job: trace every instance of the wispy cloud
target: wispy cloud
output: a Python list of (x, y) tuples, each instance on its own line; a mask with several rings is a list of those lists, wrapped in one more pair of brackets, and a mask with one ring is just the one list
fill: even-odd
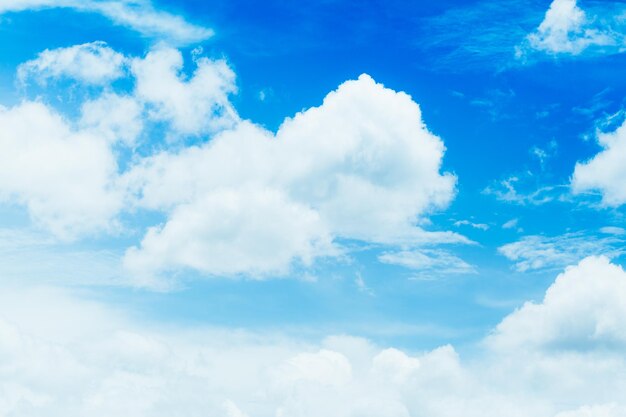
[(60, 285), (128, 285), (120, 260), (121, 254), (113, 251), (101, 249), (88, 249), (60, 243), (48, 235), (42, 233), (15, 229), (0, 229), (0, 275), (5, 283), (20, 283), (24, 281)]
[(471, 265), (449, 251), (441, 249), (417, 249), (413, 250), (392, 251), (381, 254), (378, 259), (383, 263), (400, 266), (410, 269), (418, 273), (420, 277), (432, 277), (442, 275), (476, 273), (475, 267)]
[(423, 32), (417, 45), (435, 57), (437, 68), (453, 72), (490, 67), (498, 70), (506, 68), (515, 62), (515, 48), (541, 19), (543, 12), (542, 2), (533, 0), (529, 1), (512, 0), (498, 1), (488, 0), (461, 7), (447, 10), (442, 14), (423, 21)]
[(588, 256), (595, 255), (602, 255), (613, 258), (626, 253), (624, 246), (625, 240), (616, 235), (610, 236), (599, 236), (593, 233), (576, 232), (552, 237), (536, 235), (526, 236), (515, 242), (504, 245), (498, 248), (498, 252), (514, 263), (514, 269), (519, 272), (551, 270), (556, 270), (575, 263)]
[(529, 183), (528, 174), (523, 176), (512, 176), (500, 181), (495, 182), (484, 189), (483, 193), (487, 195), (493, 195), (499, 200), (504, 202), (521, 205), (540, 205), (555, 201), (566, 201), (570, 188), (566, 185), (550, 185), (536, 186)]
[(28, 10), (38, 10), (56, 8), (69, 8), (80, 12), (97, 13), (102, 15), (109, 19), (115, 24), (129, 28), (138, 32), (143, 35), (178, 44), (188, 44), (202, 41), (207, 39), (213, 35), (213, 31), (208, 28), (187, 22), (183, 17), (159, 10), (148, 0), (11, 0), (5, 0), (0, 3), (0, 14), (11, 12), (18, 12)]
[(454, 222), (454, 226), (458, 227), (465, 226), (469, 226), (473, 228), (478, 229), (485, 231), (489, 229), (489, 225), (484, 223), (475, 223), (468, 220), (461, 220)]

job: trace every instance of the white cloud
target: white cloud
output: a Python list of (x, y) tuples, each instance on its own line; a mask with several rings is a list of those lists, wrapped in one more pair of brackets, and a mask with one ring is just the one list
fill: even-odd
[(467, 226), (471, 226), (472, 228), (479, 229), (485, 231), (489, 229), (489, 225), (482, 223), (475, 223), (468, 220), (462, 220), (454, 222), (454, 226), (458, 227), (466, 225)]
[(325, 416), (342, 417), (406, 417), (410, 416), (451, 417), (622, 417), (626, 404), (623, 393), (626, 388), (626, 360), (623, 349), (626, 342), (626, 272), (602, 258), (589, 258), (560, 275), (540, 303), (528, 303), (504, 319), (482, 345), (461, 356), (449, 345), (419, 354), (392, 348), (382, 348), (369, 341), (347, 336), (330, 337), (316, 343), (264, 332), (231, 331), (213, 328), (186, 328), (138, 321), (120, 310), (92, 301), (84, 301), (66, 290), (4, 288), (0, 293), (0, 409), (2, 415), (65, 417), (82, 416), (97, 417), (127, 413), (137, 416), (205, 415), (303, 417)]
[(483, 194), (495, 196), (498, 200), (509, 203), (521, 205), (540, 205), (556, 201), (564, 201), (564, 190), (568, 186), (556, 185), (538, 185), (539, 178), (529, 171), (519, 176), (514, 175), (490, 185), (483, 190)]
[(626, 274), (621, 267), (611, 264), (607, 257), (591, 257), (583, 260), (577, 266), (569, 268), (558, 276), (554, 284), (548, 289), (542, 302), (536, 303), (529, 302), (501, 322), (488, 340), (489, 344), (499, 349), (524, 348), (543, 348), (577, 350), (603, 349), (608, 347), (619, 348), (626, 346), (626, 327), (624, 319), (626, 315)]
[(352, 372), (352, 367), (348, 359), (343, 354), (325, 349), (312, 353), (301, 353), (287, 360), (277, 369), (275, 377), (278, 383), (286, 385), (280, 388), (289, 388), (299, 383), (312, 383), (337, 388), (347, 385), (353, 377)]
[(15, 12), (56, 8), (69, 8), (81, 12), (98, 13), (106, 17), (116, 24), (127, 27), (144, 35), (179, 44), (187, 44), (199, 42), (207, 39), (213, 35), (213, 30), (189, 23), (180, 16), (157, 10), (149, 0), (3, 0), (0, 4), (0, 13)]
[(139, 277), (146, 275), (149, 280), (156, 272), (170, 268), (188, 267), (207, 274), (223, 276), (242, 274), (259, 278), (275, 275), (284, 275), (295, 260), (309, 267), (316, 257), (335, 253), (331, 237), (318, 213), (305, 206), (289, 200), (286, 196), (275, 190), (254, 189), (250, 190), (217, 190), (190, 204), (177, 206), (164, 226), (150, 229), (142, 241), (140, 248), (132, 248), (126, 253), (125, 265)]
[(142, 105), (132, 96), (122, 96), (112, 93), (106, 93), (93, 100), (88, 101), (83, 104), (81, 111), (81, 117), (78, 123), (82, 129), (93, 132), (99, 136), (104, 138), (110, 143), (122, 142), (126, 145), (131, 146), (135, 143), (142, 131), (144, 126)]
[(10, 109), (0, 108), (0, 192), (0, 198), (17, 202), (26, 206), (33, 219), (60, 237), (70, 238), (83, 233), (109, 229), (113, 226), (112, 220), (122, 206), (121, 195), (115, 184), (117, 169), (116, 159), (105, 139), (89, 131), (75, 130), (65, 119), (40, 102), (25, 102)]
[[(544, 19), (536, 30), (527, 36), (527, 48), (551, 54), (561, 54), (578, 55), (593, 47), (607, 49), (615, 52), (622, 51), (624, 47), (624, 37), (622, 33), (613, 31), (608, 24), (604, 27), (600, 18), (589, 18), (583, 10), (578, 5), (576, 0), (554, 0), (545, 15)], [(517, 52), (521, 57), (526, 51), (521, 47)]]
[(94, 233), (119, 231), (118, 214), (132, 210), (127, 204), (126, 191), (119, 181), (120, 167), (142, 159), (133, 152), (145, 128), (153, 128), (158, 122), (160, 130), (171, 136), (183, 133), (204, 133), (232, 126), (238, 119), (226, 97), (234, 88), (234, 75), (224, 62), (197, 57), (197, 70), (188, 81), (180, 72), (183, 58), (177, 50), (161, 46), (141, 58), (132, 59), (132, 72), (122, 72), (122, 67), (130, 60), (99, 42), (42, 52), (36, 60), (23, 64), (18, 72), (23, 79), (42, 79), (70, 77), (82, 84), (104, 84), (119, 76), (128, 76), (137, 88), (133, 94), (118, 94), (108, 87), (97, 96), (81, 104), (79, 116), (74, 119), (66, 118), (51, 107), (40, 102), (25, 101), (11, 108), (0, 107), (0, 199), (25, 206), (34, 222), (64, 240)]
[(522, 272), (540, 270), (559, 269), (567, 265), (573, 264), (590, 255), (605, 255), (613, 257), (620, 255), (624, 252), (622, 248), (624, 241), (616, 237), (598, 237), (594, 235), (579, 233), (569, 233), (564, 235), (552, 237), (534, 235), (526, 236), (515, 242), (504, 245), (498, 248), (498, 252), (510, 260), (515, 262), (515, 270)]
[[(28, 102), (0, 112), (1, 139), (7, 161), (0, 170), (0, 194), (5, 200), (25, 205), (34, 221), (62, 238), (72, 238), (86, 233), (117, 230), (119, 215), (144, 209), (165, 213), (165, 223), (151, 227), (139, 246), (128, 249), (124, 262), (143, 285), (168, 286), (167, 282), (155, 282), (155, 277), (187, 267), (208, 275), (268, 277), (285, 275), (294, 266), (308, 266), (319, 257), (340, 255), (338, 240), (349, 239), (388, 245), (415, 245), (439, 243), (470, 243), (466, 238), (452, 232), (427, 232), (421, 228), (432, 211), (446, 207), (454, 196), (456, 179), (452, 174), (440, 172), (445, 148), (441, 139), (429, 132), (422, 120), (420, 108), (407, 94), (384, 88), (366, 75), (345, 83), (326, 97), (322, 105), (286, 119), (275, 135), (252, 122), (240, 120), (229, 99), (236, 90), (235, 75), (224, 60), (212, 61), (194, 52), (195, 72), (186, 76), (180, 51), (160, 44), (142, 58), (124, 57), (100, 42), (49, 51), (21, 67), (22, 77), (74, 77), (80, 82), (102, 83), (115, 77), (124, 64), (132, 93), (121, 94), (111, 87), (81, 105), (79, 118), (68, 120), (41, 102)], [(167, 139), (157, 154), (144, 156), (134, 153), (145, 133), (159, 132)], [(197, 146), (183, 146), (188, 134), (210, 139)], [(99, 63), (76, 72), (82, 61)]]
[(378, 257), (379, 261), (388, 264), (396, 265), (411, 269), (425, 275), (452, 274), (463, 274), (476, 272), (474, 267), (458, 257), (445, 250), (439, 249), (418, 249), (414, 250), (406, 250), (384, 253)]
[(153, 119), (169, 122), (174, 130), (179, 134), (197, 135), (211, 133), (221, 129), (233, 127), (240, 119), (229, 100), (229, 95), (236, 92), (235, 75), (226, 62), (222, 60), (212, 61), (204, 57), (197, 58), (195, 62), (197, 67), (193, 75), (187, 80), (181, 73), (183, 62), (182, 54), (178, 50), (167, 47), (156, 47), (143, 58), (133, 59), (131, 66), (132, 72), (136, 80), (135, 96), (150, 106), (150, 115)]
[[(387, 89), (364, 74), (357, 80), (347, 82), (326, 97), (322, 106), (307, 110), (284, 122), (275, 135), (249, 122), (241, 122), (233, 129), (222, 132), (206, 144), (187, 148), (177, 153), (164, 152), (141, 162), (125, 176), (125, 180), (138, 197), (137, 206), (170, 213), (167, 224), (148, 233), (141, 246), (128, 252), (127, 263), (137, 268), (156, 271), (178, 266), (192, 267), (211, 274), (228, 274), (249, 272), (259, 275), (284, 270), (294, 260), (309, 260), (329, 253), (330, 240), (342, 238), (389, 244), (441, 241), (468, 242), (463, 237), (450, 233), (427, 233), (418, 227), (431, 210), (445, 207), (454, 195), (455, 176), (440, 173), (444, 147), (442, 141), (428, 131), (422, 121), (419, 107), (408, 95)], [(278, 253), (272, 260), (266, 259), (268, 251)], [(203, 213), (201, 224), (193, 213)], [(233, 207), (221, 209), (220, 201)]]
[(514, 218), (504, 223), (502, 226), (503, 229), (510, 229), (515, 228), (518, 226), (519, 220), (520, 219)]
[(594, 191), (599, 191), (602, 197), (602, 205), (616, 207), (626, 203), (626, 167), (623, 162), (626, 158), (626, 121), (613, 132), (597, 134), (598, 144), (604, 149), (588, 161), (577, 163), (572, 178), (571, 184), (573, 193), (580, 193)]
[(626, 234), (626, 230), (624, 228), (612, 226), (605, 226), (607, 227), (602, 227), (600, 230), (601, 233), (613, 235), (624, 235)]
[(36, 59), (21, 64), (17, 71), (18, 79), (23, 83), (31, 79), (40, 84), (45, 84), (47, 80), (52, 79), (70, 78), (88, 84), (104, 85), (124, 76), (125, 57), (109, 47), (103, 42), (94, 42), (84, 44), (44, 51), (38, 54)]

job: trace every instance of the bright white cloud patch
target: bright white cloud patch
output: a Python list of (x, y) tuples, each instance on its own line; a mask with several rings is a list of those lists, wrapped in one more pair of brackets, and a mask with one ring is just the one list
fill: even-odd
[[(623, 28), (623, 23), (616, 19), (613, 25), (607, 22), (606, 18), (614, 20), (614, 16), (599, 16), (589, 17), (578, 5), (576, 0), (554, 0), (545, 15), (544, 19), (536, 30), (527, 36), (527, 48), (551, 54), (558, 54), (579, 55), (591, 48), (597, 48), (614, 52), (622, 51), (625, 47), (624, 40), (624, 34), (618, 30)], [(521, 56), (526, 51), (519, 49), (517, 53)], [(609, 9), (605, 13), (610, 14)], [(614, 30), (611, 26), (615, 26)]]
[(417, 416), (440, 417), (622, 417), (626, 402), (622, 394), (626, 388), (626, 359), (623, 348), (626, 343), (626, 272), (602, 258), (589, 258), (560, 275), (540, 303), (528, 303), (504, 319), (471, 358), (463, 358), (449, 345), (418, 354), (377, 346), (366, 340), (344, 336), (327, 338), (317, 344), (277, 335), (227, 331), (218, 329), (162, 327), (139, 322), (96, 302), (82, 301), (66, 291), (43, 289), (20, 290), (4, 288), (0, 296), (0, 411), (4, 415), (64, 417), (121, 415), (160, 417), (180, 413), (196, 415), (320, 417), (400, 417)]
[(93, 100), (84, 103), (81, 110), (81, 117), (78, 123), (81, 128), (95, 133), (105, 139), (111, 144), (121, 142), (129, 146), (134, 144), (141, 133), (145, 124), (143, 118), (143, 106), (139, 103), (137, 99), (131, 96), (122, 96), (112, 93), (106, 93)]
[(548, 289), (542, 302), (537, 304), (530, 302), (504, 320), (489, 339), (489, 343), (500, 349), (537, 347), (551, 349), (581, 350), (585, 351), (606, 348), (623, 348), (626, 344), (626, 274), (621, 267), (611, 264), (607, 257), (590, 257), (582, 261), (575, 267), (570, 267), (562, 274), (558, 276), (554, 284)]
[[(407, 95), (387, 89), (364, 74), (357, 80), (347, 82), (326, 97), (322, 106), (305, 111), (284, 122), (275, 135), (248, 122), (241, 123), (234, 129), (223, 132), (208, 143), (176, 153), (165, 152), (143, 161), (125, 176), (130, 188), (137, 193), (137, 206), (169, 212), (169, 220), (164, 226), (151, 230), (139, 247), (127, 254), (127, 265), (153, 270), (179, 266), (196, 268), (211, 274), (268, 273), (285, 270), (294, 259), (306, 262), (329, 253), (332, 239), (343, 238), (382, 243), (418, 243), (427, 240), (467, 241), (460, 236), (450, 233), (428, 234), (417, 226), (431, 210), (446, 206), (454, 194), (455, 176), (440, 173), (444, 147), (442, 141), (425, 128), (418, 105)], [(268, 260), (268, 253), (276, 254)]]
[(570, 233), (564, 235), (552, 237), (534, 235), (526, 236), (515, 242), (504, 245), (498, 248), (498, 252), (515, 263), (515, 270), (522, 272), (539, 270), (560, 269), (567, 265), (575, 263), (584, 258), (591, 255), (603, 255), (615, 257), (624, 253), (623, 247), (624, 241), (617, 236), (609, 237), (599, 237), (590, 234), (576, 233)]
[(454, 221), (454, 226), (458, 227), (465, 226), (469, 226), (475, 229), (477, 229), (485, 231), (489, 230), (489, 226), (488, 224), (480, 223), (475, 223), (468, 220), (460, 220), (455, 222)]
[(187, 81), (181, 73), (183, 62), (182, 54), (176, 49), (160, 47), (151, 51), (143, 58), (134, 59), (131, 65), (132, 71), (136, 81), (135, 96), (149, 106), (150, 117), (156, 120), (169, 122), (175, 133), (191, 135), (207, 134), (226, 128), (232, 128), (239, 119), (229, 100), (229, 95), (236, 91), (235, 74), (224, 60), (212, 61), (204, 57), (196, 59), (197, 69)]
[(114, 182), (117, 171), (116, 159), (105, 139), (90, 131), (76, 130), (58, 114), (40, 102), (26, 102), (10, 109), (0, 108), (0, 199), (18, 202), (26, 206), (33, 219), (60, 237), (69, 238), (83, 233), (109, 229), (116, 214), (122, 207), (121, 195)]
[(183, 44), (195, 43), (207, 39), (213, 35), (213, 30), (191, 24), (181, 17), (155, 9), (149, 0), (3, 0), (0, 4), (0, 14), (10, 12), (56, 8), (69, 8), (81, 12), (98, 13), (106, 17), (116, 24), (130, 28), (144, 35), (171, 42)]
[(293, 260), (309, 266), (316, 257), (334, 254), (332, 239), (318, 213), (307, 207), (292, 201), (278, 191), (269, 189), (252, 190), (217, 190), (190, 204), (177, 206), (163, 227), (150, 229), (141, 243), (141, 248), (132, 248), (126, 254), (125, 265), (139, 277), (146, 275), (148, 279), (157, 271), (187, 267), (212, 275), (229, 276), (240, 274), (261, 278), (270, 274), (284, 275)]
[(603, 150), (588, 161), (577, 163), (574, 172), (571, 183), (573, 193), (580, 193), (592, 191), (600, 191), (602, 198), (602, 203), (606, 206), (616, 207), (626, 203), (626, 166), (624, 162), (626, 158), (626, 122), (612, 132), (598, 134), (597, 139)]
[(18, 68), (17, 75), (21, 82), (33, 81), (40, 84), (45, 84), (48, 79), (55, 79), (70, 78), (88, 84), (103, 85), (123, 76), (125, 61), (125, 57), (107, 46), (104, 42), (95, 42), (68, 47), (43, 51), (35, 59), (22, 64)]

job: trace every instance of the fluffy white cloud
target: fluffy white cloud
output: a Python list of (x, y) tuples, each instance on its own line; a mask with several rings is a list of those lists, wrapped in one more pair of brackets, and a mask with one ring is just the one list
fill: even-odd
[(10, 199), (25, 205), (34, 219), (60, 237), (69, 238), (81, 233), (109, 229), (113, 218), (122, 207), (121, 194), (114, 182), (117, 171), (116, 159), (105, 139), (87, 130), (74, 129), (65, 119), (40, 102), (26, 102), (10, 109), (0, 108), (0, 196), (4, 200)]
[(0, 4), (0, 14), (8, 12), (16, 12), (28, 10), (36, 10), (52, 8), (70, 8), (81, 12), (98, 13), (108, 18), (116, 24), (130, 28), (142, 34), (171, 42), (183, 44), (193, 43), (205, 40), (213, 35), (213, 30), (191, 24), (181, 17), (176, 15), (161, 11), (155, 9), (149, 0), (3, 0)]
[[(307, 207), (289, 200), (286, 196), (275, 190), (254, 189), (250, 190), (217, 190), (190, 204), (177, 206), (164, 226), (151, 228), (143, 239), (140, 248), (132, 248), (126, 253), (125, 264), (138, 278), (151, 279), (155, 272), (182, 267), (188, 267), (211, 275), (228, 276), (240, 274), (261, 278), (271, 274), (284, 275), (292, 262), (297, 261), (309, 267), (317, 256), (330, 255), (337, 251), (332, 246), (332, 239), (318, 213)], [(141, 285), (158, 285), (158, 282), (138, 282)]]
[(142, 105), (132, 96), (122, 96), (112, 93), (106, 93), (93, 100), (88, 101), (83, 104), (81, 111), (81, 117), (78, 123), (81, 129), (91, 131), (104, 138), (110, 143), (122, 142), (126, 145), (130, 146), (134, 144), (141, 133), (144, 126)]
[(236, 92), (235, 75), (226, 62), (222, 60), (212, 61), (204, 57), (196, 59), (197, 68), (192, 76), (186, 81), (181, 73), (183, 62), (182, 54), (176, 49), (165, 47), (157, 47), (142, 58), (134, 59), (131, 65), (132, 72), (135, 78), (135, 96), (150, 106), (150, 115), (153, 119), (169, 122), (174, 130), (180, 134), (205, 134), (232, 127), (240, 119), (229, 100), (229, 95)]
[(597, 139), (603, 150), (588, 161), (577, 163), (572, 178), (571, 185), (574, 193), (580, 193), (592, 191), (599, 191), (602, 196), (602, 203), (607, 206), (615, 207), (626, 203), (626, 167), (624, 163), (626, 159), (626, 121), (613, 132), (598, 134)]
[(71, 78), (83, 83), (103, 85), (123, 76), (124, 74), (125, 57), (112, 49), (103, 42), (94, 42), (84, 44), (44, 51), (38, 54), (36, 59), (21, 64), (17, 71), (18, 78), (22, 83), (32, 79), (39, 84), (43, 84), (50, 79)]
[(554, 284), (548, 289), (542, 302), (536, 303), (529, 302), (498, 325), (494, 333), (489, 339), (489, 343), (499, 349), (515, 347), (526, 348), (533, 347), (579, 350), (600, 349), (608, 347), (622, 348), (626, 343), (626, 274), (621, 267), (611, 264), (607, 257), (592, 257), (582, 260), (579, 265), (569, 268), (558, 276)]
[(344, 336), (327, 338), (317, 343), (264, 333), (260, 334), (211, 328), (181, 328), (139, 322), (120, 311), (61, 290), (2, 288), (0, 302), (0, 415), (39, 416), (106, 416), (127, 413), (137, 417), (145, 416), (198, 415), (312, 417), (323, 415), (338, 417), (459, 417), (622, 417), (626, 403), (622, 394), (626, 388), (626, 359), (623, 348), (626, 341), (626, 272), (602, 258), (588, 258), (559, 276), (541, 303), (529, 303), (503, 320), (490, 336), (467, 357), (460, 356), (451, 345), (416, 354), (392, 348), (382, 348), (366, 340)]
[[(99, 42), (42, 52), (37, 59), (23, 64), (17, 73), (24, 79), (35, 79), (42, 82), (50, 78), (71, 77), (82, 83), (104, 84), (119, 76), (126, 76), (137, 86), (133, 94), (117, 94), (109, 88), (81, 105), (79, 116), (74, 119), (64, 117), (51, 107), (40, 102), (26, 101), (11, 108), (0, 108), (0, 198), (6, 202), (16, 202), (25, 206), (36, 223), (64, 239), (95, 232), (118, 230), (117, 214), (133, 208), (127, 206), (126, 191), (119, 182), (119, 167), (141, 158), (132, 152), (144, 130), (164, 121), (165, 131), (172, 136), (182, 131), (198, 133), (230, 126), (238, 119), (226, 97), (234, 88), (233, 73), (224, 62), (211, 62), (202, 57), (197, 60), (198, 69), (190, 80), (185, 81), (180, 73), (183, 58), (177, 50), (162, 46), (141, 58), (132, 59), (132, 71), (125, 72), (121, 70), (130, 60)], [(122, 147), (131, 150), (125, 154), (118, 152)]]
[[(328, 253), (332, 239), (341, 238), (392, 244), (401, 243), (414, 244), (426, 241), (468, 242), (454, 233), (426, 233), (417, 226), (431, 210), (444, 207), (454, 195), (456, 178), (452, 175), (440, 173), (444, 147), (441, 140), (429, 132), (422, 121), (419, 107), (408, 95), (387, 89), (364, 74), (357, 80), (347, 82), (326, 97), (322, 106), (307, 110), (284, 122), (275, 135), (249, 122), (243, 122), (213, 138), (210, 142), (174, 153), (165, 152), (144, 160), (124, 177), (129, 187), (137, 194), (137, 206), (170, 212), (167, 224), (150, 231), (140, 246), (128, 253), (127, 264), (149, 270), (180, 266), (196, 268), (208, 273), (221, 274), (249, 272), (259, 274), (284, 270), (292, 260), (308, 261)], [(273, 259), (263, 259), (274, 253)]]
[[(607, 48), (614, 51), (621, 51), (624, 47), (624, 38), (622, 33), (612, 31), (609, 27), (604, 28), (598, 24), (597, 19), (588, 18), (585, 12), (578, 5), (576, 0), (554, 0), (545, 15), (544, 19), (536, 30), (527, 36), (528, 46), (529, 48), (551, 54), (561, 54), (578, 55), (591, 47)], [(518, 54), (522, 54), (521, 48)]]
[(553, 237), (534, 235), (526, 236), (515, 242), (504, 245), (498, 248), (498, 252), (510, 260), (515, 262), (515, 269), (520, 272), (539, 270), (558, 269), (577, 262), (590, 255), (603, 255), (615, 257), (624, 253), (623, 246), (624, 241), (617, 236), (607, 237), (598, 237), (594, 235), (581, 233), (571, 233)]

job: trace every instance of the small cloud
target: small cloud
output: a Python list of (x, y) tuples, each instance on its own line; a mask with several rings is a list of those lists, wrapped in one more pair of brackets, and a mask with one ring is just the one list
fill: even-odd
[(519, 222), (519, 219), (515, 218), (504, 223), (502, 226), (503, 229), (511, 229), (516, 228)]
[[(541, 205), (556, 201), (566, 201), (568, 186), (564, 185), (547, 185), (538, 187), (528, 184), (537, 181), (529, 181), (535, 177), (532, 173), (528, 172), (523, 175), (517, 176), (513, 175), (505, 179), (494, 183), (483, 190), (483, 194), (495, 196), (497, 200), (509, 203), (521, 205)], [(519, 190), (523, 188), (532, 188), (527, 191)]]
[(556, 155), (558, 146), (557, 142), (555, 140), (551, 140), (544, 148), (537, 146), (533, 146), (530, 150), (531, 155), (538, 159), (542, 169), (545, 169), (546, 163), (548, 160)]
[(456, 221), (453, 225), (457, 227), (464, 226), (469, 226), (473, 228), (483, 230), (485, 231), (489, 229), (489, 225), (481, 223), (474, 223), (467, 220), (459, 220), (461, 221)]
[(601, 233), (613, 235), (622, 235), (626, 234), (626, 229), (620, 227), (610, 226), (605, 226), (607, 227), (602, 227), (600, 230)]
[(366, 294), (371, 296), (375, 295), (374, 291), (370, 288), (367, 285), (362, 276), (358, 271), (357, 273), (354, 281), (359, 291)]
[(418, 249), (414, 250), (406, 250), (390, 252), (385, 252), (378, 257), (379, 261), (383, 263), (400, 266), (413, 270), (419, 273), (430, 277), (439, 275), (476, 273), (475, 267), (469, 264), (455, 255), (447, 251), (439, 249)]
[(274, 97), (274, 93), (273, 89), (269, 88), (262, 88), (257, 94), (257, 99), (262, 102), (268, 101), (269, 100)]

